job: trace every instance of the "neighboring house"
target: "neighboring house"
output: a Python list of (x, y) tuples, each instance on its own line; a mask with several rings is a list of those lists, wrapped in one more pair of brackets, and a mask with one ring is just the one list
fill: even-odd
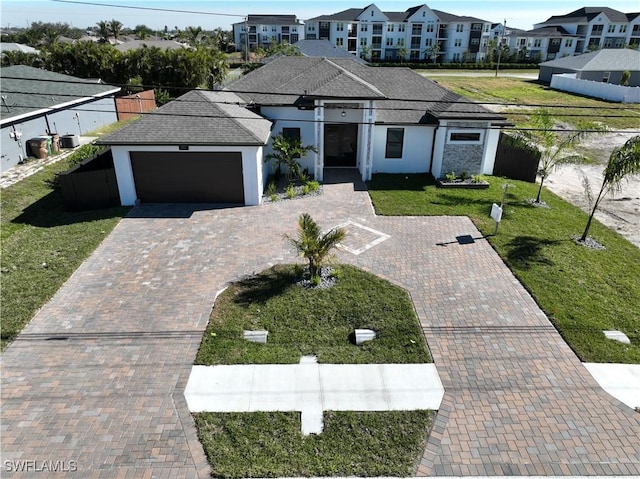
[(576, 56), (561, 58), (541, 63), (538, 80), (550, 84), (553, 74), (575, 74), (577, 79), (611, 83), (619, 85), (624, 72), (629, 71), (631, 75), (629, 79), (629, 86), (640, 86), (640, 52), (629, 49), (604, 49)]
[(569, 33), (562, 27), (545, 27), (528, 31), (518, 30), (514, 30), (505, 37), (512, 53), (517, 54), (519, 60), (527, 60), (535, 62), (545, 61), (574, 55), (579, 40), (578, 36)]
[(492, 22), (471, 17), (454, 15), (446, 12), (431, 9), (426, 5), (416, 6), (401, 12), (383, 12), (374, 3), (364, 8), (353, 8), (329, 15), (324, 15), (310, 19), (305, 22), (306, 39), (324, 39), (358, 56), (373, 60), (386, 59), (394, 60), (405, 59), (417, 60), (430, 59), (435, 53), (435, 45), (439, 45), (438, 60), (443, 62), (460, 61), (478, 61), (484, 59), (491, 36)]
[(80, 135), (117, 121), (114, 95), (120, 91), (120, 87), (102, 84), (70, 76), (21, 65), (0, 68), (1, 81), (0, 88), (3, 102), (0, 106), (1, 144), (0, 172), (4, 172), (17, 164), (28, 156), (26, 145), (29, 139), (56, 133), (60, 135), (71, 134)]
[(222, 91), (193, 91), (118, 131), (101, 139), (100, 143), (111, 145), (122, 204), (133, 204), (138, 200), (150, 202), (225, 202), (255, 205), (260, 203), (271, 165), (263, 165), (263, 158), (271, 152), (270, 137), (279, 133), (300, 138), (303, 143), (315, 145), (317, 150), (300, 159), (301, 166), (321, 182), (326, 167), (357, 168), (365, 181), (375, 172), (404, 173), (431, 173), (438, 178), (449, 171), (492, 174), (501, 125), (505, 125), (505, 118), (448, 90), (408, 69), (368, 67), (350, 59), (307, 58), (299, 57), (279, 57), (230, 84)]
[(132, 50), (143, 48), (150, 48), (155, 47), (164, 50), (172, 50), (189, 48), (189, 46), (172, 40), (130, 40), (114, 45), (114, 48), (120, 51), (125, 52)]
[(257, 47), (268, 48), (272, 43), (283, 44), (293, 44), (300, 40), (305, 38), (305, 25), (294, 15), (249, 15), (245, 21), (232, 24), (233, 36), (237, 51), (244, 51), (248, 46), (250, 51), (254, 51)]
[(30, 46), (18, 43), (4, 42), (0, 42), (0, 53), (7, 51), (16, 51), (24, 53), (33, 54), (39, 54), (40, 51)]
[(534, 30), (549, 27), (560, 27), (569, 34), (576, 36), (575, 53), (578, 54), (601, 48), (623, 48), (628, 45), (633, 45), (637, 50), (640, 45), (640, 13), (630, 13), (626, 14), (608, 7), (584, 7), (564, 15), (553, 16), (543, 22), (534, 25)]

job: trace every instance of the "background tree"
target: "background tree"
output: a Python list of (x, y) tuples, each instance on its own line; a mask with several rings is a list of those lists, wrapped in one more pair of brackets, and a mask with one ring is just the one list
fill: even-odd
[(623, 146), (615, 149), (611, 154), (604, 171), (602, 185), (594, 203), (584, 231), (581, 237), (581, 241), (585, 241), (588, 235), (592, 220), (597, 209), (602, 199), (608, 194), (612, 192), (619, 191), (622, 181), (630, 176), (636, 175), (640, 175), (640, 136), (634, 136), (628, 140)]
[(144, 40), (153, 33), (153, 30), (149, 27), (143, 24), (139, 25), (137, 25), (134, 30), (135, 34), (142, 40)]
[(432, 59), (434, 64), (437, 62), (438, 54), (440, 53), (441, 49), (440, 45), (438, 42), (434, 42), (434, 43), (428, 46), (424, 51), (425, 55), (429, 58), (427, 59)]
[(101, 21), (96, 23), (96, 24), (98, 28), (98, 36), (104, 43), (108, 42), (110, 34), (110, 25), (108, 21)]
[(534, 112), (531, 123), (533, 128), (519, 130), (516, 135), (528, 141), (538, 148), (541, 154), (538, 172), (541, 180), (535, 203), (540, 203), (541, 192), (545, 180), (557, 167), (563, 164), (584, 162), (587, 158), (583, 155), (570, 151), (575, 146), (582, 140), (592, 134), (605, 132), (605, 128), (599, 124), (589, 123), (583, 124), (569, 132), (559, 132), (556, 128), (556, 121), (547, 109), (539, 109)]
[(364, 60), (368, 62), (371, 61), (371, 57), (372, 49), (371, 45), (364, 45), (359, 49), (361, 50), (360, 55), (360, 57)]
[(113, 19), (109, 24), (109, 30), (112, 35), (114, 39), (118, 40), (123, 28), (123, 24), (117, 20)]
[(202, 43), (203, 32), (202, 28), (198, 26), (197, 27), (189, 26), (186, 29), (185, 33), (188, 43), (192, 46), (196, 46)]
[(298, 218), (298, 235), (297, 239), (287, 235), (285, 236), (296, 249), (299, 254), (308, 260), (309, 264), (309, 270), (312, 280), (319, 280), (322, 267), (329, 258), (330, 253), (346, 236), (346, 231), (342, 228), (334, 228), (323, 235), (317, 223), (313, 220), (309, 214), (305, 213)]
[(404, 40), (400, 39), (398, 45), (397, 54), (399, 57), (401, 63), (403, 63), (406, 59), (406, 58), (409, 53), (409, 51), (405, 44)]
[(304, 156), (311, 151), (317, 152), (317, 148), (312, 145), (304, 145), (300, 139), (284, 135), (282, 132), (277, 135), (272, 137), (272, 148), (273, 152), (265, 156), (265, 162), (273, 160), (278, 172), (280, 171), (282, 166), (285, 166), (286, 170), (285, 172), (287, 180), (290, 181), (294, 178), (299, 178), (301, 174), (301, 165), (297, 159)]

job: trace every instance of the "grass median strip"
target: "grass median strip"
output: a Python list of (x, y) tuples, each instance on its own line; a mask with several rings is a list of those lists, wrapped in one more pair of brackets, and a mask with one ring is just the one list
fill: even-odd
[(67, 169), (76, 160), (70, 157), (54, 164), (8, 188), (2, 190), (1, 197), (1, 257), (2, 285), (0, 295), (2, 307), (2, 350), (16, 337), (33, 316), (56, 292), (82, 262), (87, 258), (127, 212), (130, 208), (120, 207), (79, 212), (69, 212), (64, 209), (62, 197), (55, 185), (55, 175)]
[[(582, 361), (593, 362), (640, 363), (640, 250), (618, 234), (596, 221), (589, 234), (605, 246), (606, 250), (593, 250), (573, 242), (572, 236), (583, 232), (587, 219), (587, 214), (545, 189), (542, 198), (550, 208), (536, 208), (528, 200), (535, 197), (538, 186), (530, 183), (491, 177), (485, 177), (491, 186), (485, 190), (438, 189), (430, 175), (400, 175), (378, 174), (367, 184), (377, 215), (428, 215), (469, 216), (505, 262), (536, 300)], [(516, 186), (508, 189), (503, 216), (498, 235), (493, 237), (494, 222), (489, 217), (492, 203), (500, 203), (505, 182)], [(605, 338), (602, 330), (621, 330), (631, 339), (631, 345), (625, 345)]]

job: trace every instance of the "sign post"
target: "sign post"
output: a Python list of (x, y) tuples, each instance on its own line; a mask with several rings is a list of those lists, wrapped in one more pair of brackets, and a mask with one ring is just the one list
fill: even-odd
[(497, 235), (499, 224), (501, 220), (507, 191), (509, 187), (513, 187), (515, 186), (506, 183), (502, 185), (503, 190), (503, 194), (500, 206), (494, 203), (491, 210), (490, 217), (496, 222), (494, 231), (493, 236)]

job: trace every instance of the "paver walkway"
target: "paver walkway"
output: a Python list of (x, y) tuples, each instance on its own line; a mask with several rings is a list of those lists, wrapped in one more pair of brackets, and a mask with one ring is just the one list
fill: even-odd
[[(359, 224), (390, 236), (358, 255), (345, 251), (339, 257), (385, 277), (410, 291), (445, 388), (445, 396), (417, 473), (421, 475), (603, 474), (640, 474), (639, 415), (602, 391), (484, 239), (470, 244), (457, 244), (456, 235), (480, 236), (468, 218), (389, 218), (373, 216), (367, 193), (348, 184), (326, 185), (324, 196), (249, 208), (191, 209), (185, 206), (141, 206), (125, 219), (36, 316), (21, 335), (2, 355), (2, 477), (14, 477), (8, 470), (22, 460), (40, 468), (45, 461), (74, 462), (78, 477), (186, 478), (208, 477), (209, 469), (182, 394), (216, 293), (230, 280), (294, 259), (281, 234), (295, 232), (298, 214), (308, 211), (323, 227), (352, 221), (351, 249), (355, 251), (375, 238)], [(48, 477), (33, 469), (22, 477)]]

